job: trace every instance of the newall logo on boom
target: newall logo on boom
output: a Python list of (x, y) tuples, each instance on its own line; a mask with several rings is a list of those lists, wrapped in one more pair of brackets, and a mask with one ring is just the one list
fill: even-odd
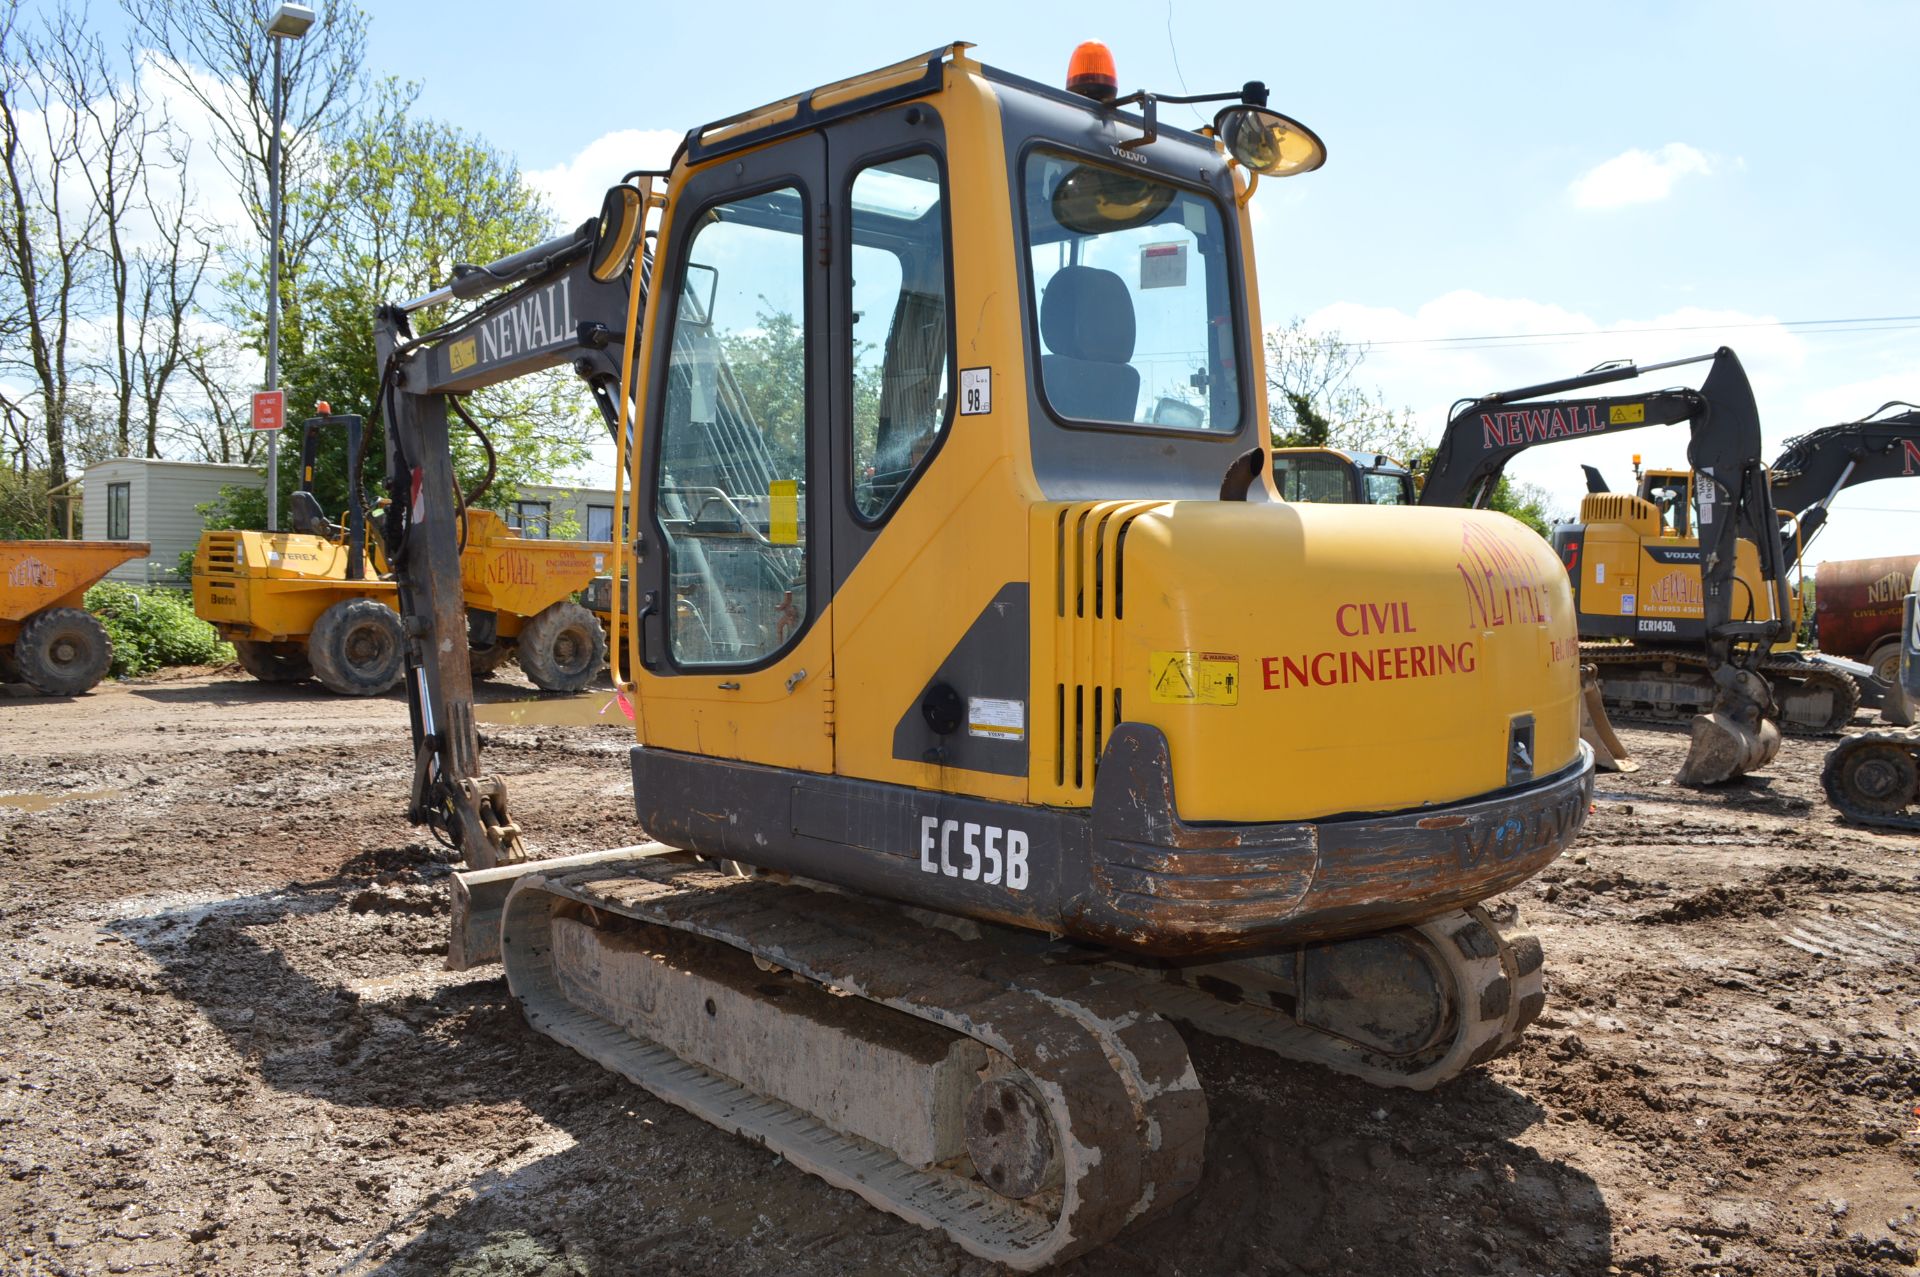
[(560, 280), (485, 321), (479, 328), (480, 358), (487, 362), (539, 351), (555, 343), (574, 336), (575, 324), (570, 302), (570, 278), (563, 276)]
[(1564, 409), (1560, 408), (1520, 409), (1482, 413), (1483, 449), (1515, 446), (1554, 439), (1604, 432), (1611, 423), (1601, 416), (1598, 404), (1583, 404)]

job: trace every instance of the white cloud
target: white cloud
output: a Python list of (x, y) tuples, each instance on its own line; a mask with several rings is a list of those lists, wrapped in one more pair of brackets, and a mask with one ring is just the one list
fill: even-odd
[(1568, 190), (1577, 208), (1605, 209), (1666, 199), (1679, 179), (1690, 174), (1708, 175), (1716, 171), (1717, 163), (1704, 153), (1688, 144), (1673, 142), (1652, 153), (1635, 147), (1606, 161), (1575, 178)]
[(572, 225), (598, 215), (606, 188), (616, 184), (625, 173), (638, 169), (666, 169), (684, 134), (670, 130), (624, 129), (601, 136), (576, 153), (572, 159), (544, 169), (525, 172), (526, 181), (544, 194), (563, 225)]

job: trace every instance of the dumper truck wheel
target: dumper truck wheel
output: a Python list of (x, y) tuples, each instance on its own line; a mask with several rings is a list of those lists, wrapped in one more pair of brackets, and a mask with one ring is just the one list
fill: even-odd
[(514, 656), (514, 643), (509, 640), (498, 640), (484, 648), (469, 648), (471, 674), (476, 678), (488, 677)]
[(52, 608), (35, 613), (24, 622), (14, 648), (13, 659), (25, 681), (48, 695), (76, 696), (94, 687), (109, 671), (113, 650), (107, 633), (100, 621), (84, 609)]
[(569, 600), (548, 606), (525, 624), (518, 637), (518, 662), (531, 681), (542, 690), (572, 692), (582, 690), (599, 672), (606, 660), (606, 636), (595, 616), (582, 606)]
[(309, 637), (308, 656), (315, 676), (327, 689), (342, 695), (372, 696), (382, 694), (397, 685), (404, 675), (404, 646), (401, 622), (395, 611), (372, 599), (350, 599), (332, 605), (318, 618)]
[(297, 643), (237, 640), (233, 643), (238, 661), (249, 674), (263, 682), (292, 682), (312, 677), (313, 670), (305, 649)]

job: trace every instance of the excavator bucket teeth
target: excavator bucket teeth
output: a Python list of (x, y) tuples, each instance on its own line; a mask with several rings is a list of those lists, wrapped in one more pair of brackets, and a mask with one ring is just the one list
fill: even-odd
[(1593, 751), (1597, 770), (1610, 772), (1633, 773), (1639, 771), (1639, 766), (1613, 728), (1607, 713), (1598, 680), (1597, 667), (1584, 664), (1581, 668), (1582, 700), (1581, 737)]
[(1742, 720), (1747, 717), (1717, 708), (1713, 712), (1695, 716), (1692, 722), (1692, 741), (1687, 757), (1675, 779), (1678, 784), (1692, 787), (1718, 784), (1746, 774), (1767, 764), (1777, 755), (1781, 742), (1780, 730), (1774, 722), (1761, 717), (1753, 727)]

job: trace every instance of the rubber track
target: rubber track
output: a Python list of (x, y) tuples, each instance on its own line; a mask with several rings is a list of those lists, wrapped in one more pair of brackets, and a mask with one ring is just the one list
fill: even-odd
[[(1134, 982), (1091, 967), (1039, 966), (987, 940), (970, 941), (912, 921), (880, 902), (642, 858), (551, 876), (531, 872), (516, 884), (506, 908), (501, 940), (509, 984), (534, 1027), (708, 1121), (762, 1143), (798, 1166), (903, 1218), (940, 1231), (977, 1256), (1024, 1271), (1058, 1262), (1109, 1240), (1126, 1225), (1175, 1201), (1199, 1181), (1206, 1123), (1206, 1102), (1178, 1032), (1157, 1016), (1139, 1011)], [(722, 942), (818, 983), (948, 1028), (1002, 1053), (1024, 1070), (1052, 1115), (1066, 1175), (1049, 1210), (1001, 1198), (975, 1180), (939, 1168), (917, 1169), (867, 1141), (835, 1131), (808, 1113), (752, 1092), (563, 1000), (554, 977), (547, 938), (552, 907), (558, 899)]]
[(1480, 906), (1443, 915), (1415, 927), (1442, 959), (1454, 986), (1454, 1036), (1438, 1047), (1410, 1058), (1396, 1059), (1298, 1023), (1290, 1014), (1249, 1002), (1227, 1003), (1191, 986), (1166, 981), (1149, 983), (1149, 1003), (1162, 1014), (1288, 1058), (1321, 1065), (1379, 1086), (1428, 1090), (1513, 1048), (1545, 1004), (1541, 945), (1530, 933), (1502, 930)]
[[(1768, 658), (1759, 670), (1770, 682), (1777, 704), (1788, 699), (1782, 679), (1791, 679), (1802, 684), (1825, 683), (1835, 691), (1835, 708), (1825, 723), (1817, 727), (1782, 719), (1776, 720), (1784, 734), (1804, 736), (1829, 736), (1839, 734), (1852, 720), (1860, 705), (1860, 688), (1853, 678), (1839, 671), (1789, 656)], [(1599, 666), (1603, 679), (1608, 670), (1628, 670), (1673, 661), (1680, 669), (1674, 674), (1660, 677), (1679, 677), (1684, 670), (1697, 670), (1703, 687), (1712, 687), (1707, 664), (1701, 653), (1686, 649), (1656, 649), (1629, 647), (1608, 643), (1582, 644), (1579, 659)], [(1690, 720), (1696, 710), (1678, 707), (1667, 713), (1638, 703), (1624, 704), (1607, 698), (1603, 681), (1602, 692), (1609, 716), (1615, 720), (1674, 723)]]
[(1920, 832), (1920, 807), (1912, 804), (1899, 813), (1883, 813), (1861, 807), (1849, 797), (1840, 781), (1840, 770), (1847, 754), (1870, 746), (1891, 745), (1905, 748), (1920, 763), (1920, 730), (1870, 732), (1850, 737), (1828, 753), (1822, 772), (1822, 784), (1830, 801), (1846, 820), (1870, 827)]

